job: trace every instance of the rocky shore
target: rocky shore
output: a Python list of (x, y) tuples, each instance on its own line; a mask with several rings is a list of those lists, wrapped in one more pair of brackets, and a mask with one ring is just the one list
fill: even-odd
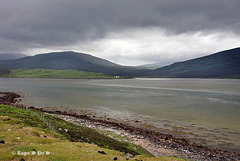
[[(153, 131), (142, 128), (132, 126), (122, 123), (113, 122), (109, 120), (104, 120), (90, 117), (86, 115), (78, 115), (75, 113), (68, 112), (66, 111), (52, 110), (48, 108), (44, 108), (38, 109), (32, 106), (33, 107), (26, 107), (39, 110), (46, 113), (53, 114), (69, 122), (75, 123), (84, 126), (97, 130), (101, 132), (105, 131), (104, 134), (119, 140), (130, 142), (141, 146), (156, 156), (174, 156), (196, 160), (240, 160), (240, 154), (233, 152), (219, 150), (206, 147), (189, 142), (187, 139), (174, 137), (171, 135)], [(15, 93), (7, 92), (0, 92), (0, 104), (9, 104), (21, 107), (25, 106), (17, 103), (19, 100), (15, 99), (21, 97)]]
[(21, 98), (19, 97), (21, 96), (15, 93), (9, 92), (0, 92), (0, 104), (10, 105), (14, 104), (19, 101), (21, 101), (21, 99), (17, 99), (17, 98)]

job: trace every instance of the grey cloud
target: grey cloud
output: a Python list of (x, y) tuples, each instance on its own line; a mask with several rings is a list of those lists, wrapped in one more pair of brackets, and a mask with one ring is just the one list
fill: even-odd
[(100, 39), (110, 32), (121, 32), (121, 30), (136, 28), (157, 27), (162, 28), (170, 34), (176, 34), (199, 31), (210, 32), (220, 32), (222, 31), (239, 33), (240, 29), (240, 12), (239, 8), (240, 4), (240, 0), (202, 0), (200, 1), (186, 0), (123, 0), (116, 1), (110, 0), (43, 0), (39, 1), (25, 0), (2, 0), (0, 3), (0, 43), (0, 50), (15, 52), (23, 51), (29, 48), (38, 47), (58, 46), (72, 44), (78, 41), (87, 41), (93, 39)]

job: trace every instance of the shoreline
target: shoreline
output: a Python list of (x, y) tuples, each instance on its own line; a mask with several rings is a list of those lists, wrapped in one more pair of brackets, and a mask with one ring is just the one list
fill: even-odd
[(22, 108), (26, 108), (39, 110), (43, 112), (55, 115), (64, 120), (70, 122), (75, 123), (94, 129), (98, 131), (100, 130), (107, 131), (113, 134), (118, 135), (124, 138), (129, 138), (130, 142), (141, 146), (147, 150), (151, 153), (156, 156), (176, 156), (182, 158), (186, 158), (194, 160), (240, 160), (240, 154), (233, 152), (209, 148), (204, 146), (189, 142), (186, 138), (176, 138), (169, 134), (165, 134), (158, 132), (153, 131), (146, 129), (144, 129), (121, 123), (114, 122), (107, 120), (102, 120), (90, 117), (86, 115), (78, 115), (75, 113), (70, 113), (65, 111), (53, 110), (47, 110), (43, 108), (27, 107), (17, 103), (22, 100), (20, 99), (20, 95), (10, 92), (0, 92), (0, 104), (4, 104), (13, 105)]

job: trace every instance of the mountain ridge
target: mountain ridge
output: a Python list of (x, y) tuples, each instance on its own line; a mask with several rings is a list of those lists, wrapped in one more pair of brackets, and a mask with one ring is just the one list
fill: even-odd
[(181, 62), (176, 62), (171, 65), (160, 68), (157, 69), (148, 73), (149, 75), (161, 77), (174, 77), (195, 78), (201, 78), (230, 77), (234, 77), (236, 76), (240, 78), (240, 48), (233, 48), (235, 49), (231, 49), (222, 51), (209, 55), (202, 57), (197, 58)]
[(40, 54), (33, 56), (29, 56), (22, 58), (14, 60), (10, 60), (2, 61), (0, 63), (0, 68), (7, 69), (5, 68), (14, 69), (36, 69), (40, 68), (45, 69), (68, 70), (75, 70), (92, 72), (109, 74), (112, 75), (122, 75), (126, 76), (133, 75), (141, 70), (136, 69), (133, 67), (122, 66), (111, 62), (107, 60), (92, 56), (93, 55), (83, 53), (79, 53), (71, 51), (65, 51), (63, 52), (56, 52)]
[(44, 69), (67, 70), (74, 70), (108, 74), (111, 75), (117, 75), (131, 77), (157, 77), (180, 78), (240, 78), (240, 48), (236, 48), (232, 49), (226, 50), (202, 57), (196, 58), (181, 62), (177, 62), (170, 65), (155, 69), (140, 69), (136, 67), (122, 66), (101, 58), (95, 57), (89, 54), (81, 53), (70, 51), (56, 52), (40, 54), (34, 56), (30, 56), (14, 60), (10, 60), (0, 61), (0, 68), (4, 74), (5, 73), (8, 72), (3, 69)]

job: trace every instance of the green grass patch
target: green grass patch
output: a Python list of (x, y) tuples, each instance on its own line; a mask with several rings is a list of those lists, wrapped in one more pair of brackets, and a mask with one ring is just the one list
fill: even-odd
[[(34, 127), (47, 128), (45, 124), (46, 124), (46, 120), (51, 126), (56, 131), (67, 139), (74, 142), (78, 142), (78, 141), (95, 144), (101, 147), (120, 151), (125, 153), (129, 153), (135, 155), (143, 155), (152, 156), (152, 155), (140, 146), (134, 145), (126, 142), (122, 142), (115, 140), (114, 139), (99, 133), (95, 130), (85, 127), (71, 123), (65, 121), (57, 117), (51, 115), (45, 114), (41, 112), (36, 110), (32, 110), (30, 111), (18, 108), (12, 106), (0, 105), (0, 115), (19, 119), (23, 123), (26, 125)], [(40, 117), (35, 117), (37, 116), (42, 116)]]
[[(75, 161), (83, 161), (87, 160), (100, 161), (106, 161), (113, 160), (116, 156), (120, 161), (126, 160), (124, 154), (127, 153), (135, 154), (136, 156), (128, 160), (133, 161), (136, 159), (147, 161), (157, 161), (166, 160), (164, 161), (176, 160), (183, 161), (183, 159), (172, 157), (154, 157), (142, 148), (125, 142), (120, 142), (105, 136), (91, 129), (69, 123), (54, 116), (45, 114), (39, 111), (35, 110), (30, 111), (11, 106), (0, 105), (0, 138), (6, 142), (0, 145), (0, 160), (30, 160), (42, 161), (47, 160), (66, 161), (70, 160)], [(49, 130), (43, 121), (49, 120), (54, 127), (61, 130), (56, 133)], [(98, 151), (104, 151), (106, 155), (98, 153)], [(44, 116), (44, 120), (38, 116)], [(48, 156), (46, 152), (50, 153)], [(67, 131), (63, 129), (69, 129)], [(63, 139), (65, 138), (70, 140)], [(87, 144), (92, 143), (94, 144)]]
[(92, 143), (104, 148), (107, 148), (117, 150), (125, 153), (129, 153), (135, 155), (145, 155), (152, 156), (152, 155), (140, 146), (135, 145), (125, 142), (118, 141), (105, 135), (101, 134), (95, 130), (85, 127), (71, 123), (65, 121), (57, 117), (49, 115), (45, 115), (46, 120), (47, 119), (53, 124), (60, 134), (64, 135), (68, 140), (75, 141), (82, 141), (88, 143)]
[(41, 119), (33, 115), (27, 110), (22, 109), (12, 106), (4, 105), (0, 105), (0, 116), (7, 116), (12, 118), (16, 118), (20, 120), (20, 121), (26, 125), (36, 127), (47, 128), (47, 127)]
[(0, 76), (4, 77), (19, 78), (59, 78), (68, 79), (66, 78), (73, 79), (112, 79), (116, 78), (114, 76), (101, 73), (97, 73), (81, 71), (73, 70), (60, 70), (42, 69), (10, 69), (11, 72), (4, 75), (0, 75)]

